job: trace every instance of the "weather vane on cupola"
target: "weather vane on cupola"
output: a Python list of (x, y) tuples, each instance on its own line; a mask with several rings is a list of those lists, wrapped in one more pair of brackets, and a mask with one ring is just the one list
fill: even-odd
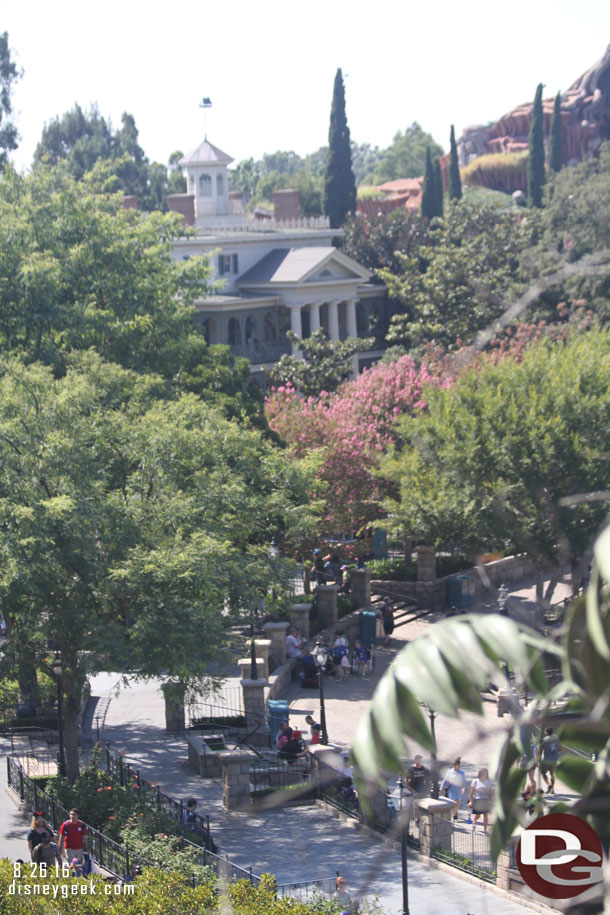
[(200, 108), (204, 109), (204, 130), (205, 140), (207, 140), (207, 109), (212, 108), (212, 103), (210, 97), (204, 97), (199, 104)]

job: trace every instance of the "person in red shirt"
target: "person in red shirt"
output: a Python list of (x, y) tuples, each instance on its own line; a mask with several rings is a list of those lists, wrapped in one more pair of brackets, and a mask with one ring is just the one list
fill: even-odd
[(68, 859), (70, 861), (77, 857), (82, 862), (84, 854), (87, 850), (87, 826), (79, 819), (78, 810), (74, 808), (70, 810), (70, 819), (64, 822), (60, 828), (59, 833), (60, 838), (59, 849), (60, 856), (63, 855), (64, 848)]

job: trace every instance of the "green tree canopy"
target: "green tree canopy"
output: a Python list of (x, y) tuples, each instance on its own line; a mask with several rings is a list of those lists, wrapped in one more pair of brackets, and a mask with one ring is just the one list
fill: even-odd
[(79, 182), (71, 178), (63, 164), (55, 168), (38, 167), (25, 179), (6, 169), (0, 180), (0, 351), (18, 354), (27, 361), (40, 359), (61, 373), (73, 351), (94, 348), (104, 359), (141, 372), (157, 372), (173, 384), (195, 390), (204, 397), (227, 396), (243, 402), (241, 389), (248, 376), (247, 361), (235, 361), (226, 347), (208, 347), (203, 336), (193, 324), (193, 301), (208, 291), (209, 266), (205, 257), (176, 262), (171, 255), (173, 239), (183, 232), (179, 216), (157, 213), (144, 214), (122, 206), (122, 194), (108, 192), (118, 180), (101, 165)]
[(429, 133), (425, 132), (418, 123), (414, 122), (411, 126), (406, 128), (404, 133), (398, 131), (391, 146), (383, 152), (381, 160), (373, 173), (373, 183), (379, 184), (400, 178), (420, 177), (424, 174), (426, 155), (426, 150), (430, 149), (431, 157), (437, 157), (443, 155), (443, 149), (437, 144)]
[(350, 133), (346, 118), (344, 86), (341, 69), (339, 67), (335, 77), (329, 129), (329, 149), (324, 184), (324, 209), (329, 218), (331, 228), (337, 228), (343, 225), (349, 213), (355, 212), (356, 202), (356, 188), (351, 159)]
[(549, 167), (552, 172), (560, 172), (563, 163), (562, 154), (562, 134), (561, 111), (561, 94), (559, 91), (555, 98), (553, 113), (551, 121), (549, 144)]
[(118, 185), (125, 194), (138, 196), (140, 206), (146, 210), (162, 209), (167, 211), (167, 193), (181, 192), (185, 187), (183, 181), (171, 179), (166, 167), (149, 161), (138, 142), (138, 132), (133, 115), (125, 112), (121, 115), (121, 128), (115, 129), (110, 121), (102, 116), (95, 104), (85, 113), (77, 103), (72, 110), (46, 124), (34, 154), (34, 166), (41, 163), (56, 164), (65, 160), (69, 173), (79, 181), (92, 170), (99, 159), (112, 163), (112, 171), (118, 178)]
[(540, 570), (552, 570), (557, 577), (568, 562), (576, 566), (584, 560), (608, 506), (602, 501), (579, 504), (570, 498), (587, 491), (610, 491), (605, 443), (610, 416), (610, 330), (571, 334), (564, 345), (539, 342), (528, 348), (521, 363), (509, 358), (463, 373), (453, 388), (426, 390), (427, 410), (416, 420), (401, 420), (401, 434), (411, 444), (389, 461), (385, 470), (400, 487), (400, 498), (390, 507), (394, 517), (409, 531), (439, 546), (459, 542), (472, 553), (506, 542), (529, 555)]
[(21, 76), (11, 56), (8, 40), (8, 32), (3, 32), (0, 36), (0, 165), (6, 164), (8, 160), (8, 154), (18, 146), (18, 131), (11, 118), (12, 110), (12, 93), (14, 84)]
[(530, 123), (529, 140), (529, 155), (527, 165), (527, 184), (529, 205), (533, 207), (542, 207), (543, 189), (545, 181), (545, 159), (544, 136), (544, 126), (542, 100), (543, 85), (539, 84), (536, 91)]
[(449, 182), (448, 192), (450, 200), (460, 199), (462, 195), (461, 177), (460, 173), (457, 149), (455, 137), (454, 125), (451, 125), (450, 138), (450, 153), (449, 174), (448, 172)]
[(535, 223), (492, 203), (473, 203), (463, 199), (448, 204), (444, 218), (433, 225), (426, 245), (408, 255), (395, 254), (401, 268), (397, 271), (381, 270), (378, 275), (387, 283), (390, 296), (402, 313), (393, 316), (387, 339), (391, 343), (399, 343), (409, 347), (432, 341), (449, 346), (457, 345), (458, 341), (471, 342), (476, 332), (504, 311), (505, 305), (495, 297), (509, 299), (512, 291), (520, 289), (518, 269), (523, 249), (530, 244)]
[(352, 358), (357, 352), (370, 350), (374, 342), (372, 338), (349, 338), (344, 341), (330, 341), (321, 327), (304, 340), (289, 331), (287, 335), (289, 340), (298, 346), (301, 357), (283, 355), (275, 367), (269, 371), (269, 378), (274, 385), (290, 385), (306, 396), (316, 397), (322, 392), (334, 392), (341, 382), (348, 378), (353, 370)]
[(401, 207), (386, 214), (368, 215), (359, 215), (348, 219), (340, 243), (341, 249), (361, 264), (375, 271), (385, 268), (397, 276), (401, 272), (402, 264), (396, 255), (401, 254), (419, 259), (422, 252), (421, 266), (424, 270), (423, 252), (429, 241), (429, 225), (414, 212)]
[(305, 499), (299, 476), (259, 433), (227, 419), (192, 393), (169, 397), (161, 378), (139, 374), (105, 363), (91, 352), (82, 354), (62, 379), (55, 379), (50, 369), (37, 363), (28, 367), (15, 360), (4, 361), (0, 373), (0, 459), (3, 469), (0, 487), (0, 596), (12, 646), (35, 653), (38, 667), (55, 677), (48, 665), (49, 650), (59, 652), (62, 662), (61, 687), (66, 697), (65, 723), (70, 778), (77, 772), (76, 715), (87, 669), (121, 669), (127, 662), (144, 676), (167, 674), (184, 682), (204, 674), (206, 662), (222, 657), (230, 613), (248, 607), (265, 592), (274, 573), (266, 554), (272, 539), (282, 537), (303, 511), (295, 507)]

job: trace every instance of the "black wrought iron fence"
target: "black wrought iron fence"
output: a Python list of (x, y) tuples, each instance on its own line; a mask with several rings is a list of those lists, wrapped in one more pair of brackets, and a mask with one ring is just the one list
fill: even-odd
[(250, 776), (251, 790), (255, 795), (275, 790), (295, 787), (295, 791), (300, 788), (305, 790), (311, 786), (311, 773), (304, 761), (298, 760), (291, 764), (281, 760), (258, 759), (250, 766)]
[[(41, 811), (45, 819), (57, 833), (62, 823), (69, 819), (69, 811), (37, 785), (26, 773), (16, 758), (7, 756), (7, 776), (8, 784), (28, 809), (34, 811)], [(117, 877), (121, 877), (130, 873), (131, 863), (129, 849), (112, 840), (87, 823), (89, 848), (93, 858), (98, 865)], [(147, 864), (148, 862), (138, 859), (138, 863)]]
[[(69, 811), (42, 789), (25, 773), (17, 758), (8, 756), (7, 761), (7, 776), (8, 784), (28, 809), (34, 811), (41, 811), (45, 819), (56, 832), (69, 817)], [(102, 868), (118, 878), (129, 876), (133, 862), (143, 866), (156, 867), (155, 863), (132, 853), (127, 845), (121, 845), (87, 823), (89, 848), (94, 861)], [(231, 882), (244, 879), (256, 884), (260, 882), (260, 877), (249, 870), (240, 867), (214, 853), (204, 846), (197, 845), (184, 837), (180, 837), (182, 847), (189, 847), (197, 850), (196, 863), (211, 868), (216, 875)], [(193, 874), (189, 881), (194, 885), (206, 879)], [(131, 771), (131, 767), (124, 763), (116, 771)], [(201, 822), (209, 838), (209, 824)], [(161, 794), (162, 798), (171, 801), (167, 796)], [(179, 809), (182, 805), (174, 802)], [(189, 830), (193, 826), (189, 823)], [(114, 759), (111, 753), (109, 758)]]
[(178, 835), (185, 828), (201, 837), (204, 848), (211, 852), (215, 849), (210, 829), (209, 817), (188, 811), (183, 803), (167, 795), (161, 791), (158, 785), (141, 777), (140, 772), (124, 760), (124, 756), (112, 754), (108, 745), (102, 755), (102, 762), (107, 772), (122, 786), (134, 785), (141, 792), (141, 796), (147, 805), (163, 814), (165, 818), (171, 821)]
[(187, 697), (186, 707), (187, 725), (191, 726), (207, 719), (231, 719), (235, 721), (244, 715), (243, 692), (240, 686), (226, 687), (204, 699), (200, 697), (191, 695)]
[(489, 882), (495, 882), (496, 873), (491, 854), (490, 837), (478, 826), (465, 824), (461, 827), (453, 827), (450, 838), (450, 848), (433, 848), (432, 856), (464, 871), (475, 875)]
[(278, 885), (276, 890), (278, 898), (285, 896), (302, 900), (310, 900), (318, 895), (330, 896), (335, 892), (336, 886), (336, 878), (331, 876), (312, 881), (306, 882), (284, 884)]

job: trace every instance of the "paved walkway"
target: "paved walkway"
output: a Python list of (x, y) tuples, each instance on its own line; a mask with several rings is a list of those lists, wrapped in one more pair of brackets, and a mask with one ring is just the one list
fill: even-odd
[[(215, 840), (233, 862), (258, 873), (269, 871), (276, 874), (280, 884), (333, 876), (338, 871), (347, 876), (352, 892), (378, 894), (383, 907), (391, 912), (401, 911), (401, 878), (399, 854), (358, 831), (355, 824), (341, 822), (315, 807), (284, 808), (248, 814), (224, 811), (220, 780), (201, 779), (188, 765), (185, 741), (168, 737), (164, 730), (164, 706), (158, 680), (141, 683), (130, 677), (117, 693), (118, 674), (100, 674), (92, 680), (93, 695), (110, 698), (102, 739), (109, 742), (114, 752), (123, 751), (145, 778), (158, 781), (164, 793), (177, 798), (197, 797), (201, 811), (209, 814)], [(425, 913), (517, 915), (532, 910), (485, 887), (480, 887), (416, 860), (409, 861), (411, 911)], [(330, 678), (326, 683), (328, 729), (332, 744), (349, 748), (359, 719), (367, 707), (376, 682), (393, 659), (398, 648), (424, 631), (428, 624), (420, 621), (398, 628), (390, 649), (378, 649), (374, 676), (364, 679), (352, 677), (342, 684)], [(496, 704), (488, 703), (484, 719), (465, 714), (457, 721), (439, 716), (436, 723), (440, 758), (448, 760), (461, 753), (467, 773), (473, 776), (480, 765), (488, 764), (494, 744), (507, 725), (496, 717)], [(24, 857), (26, 826), (2, 791), (0, 802), (5, 839), (0, 846), (1, 854)], [(292, 724), (300, 723), (308, 713), (319, 716), (319, 693), (305, 691), (296, 686), (289, 691)]]
[(0, 821), (1, 825), (0, 832), (0, 857), (8, 857), (14, 860), (20, 858), (27, 860), (29, 856), (26, 840), (26, 834), (29, 828), (29, 823), (19, 812), (17, 808), (7, 793), (7, 775), (6, 756), (11, 753), (10, 741), (0, 738)]

